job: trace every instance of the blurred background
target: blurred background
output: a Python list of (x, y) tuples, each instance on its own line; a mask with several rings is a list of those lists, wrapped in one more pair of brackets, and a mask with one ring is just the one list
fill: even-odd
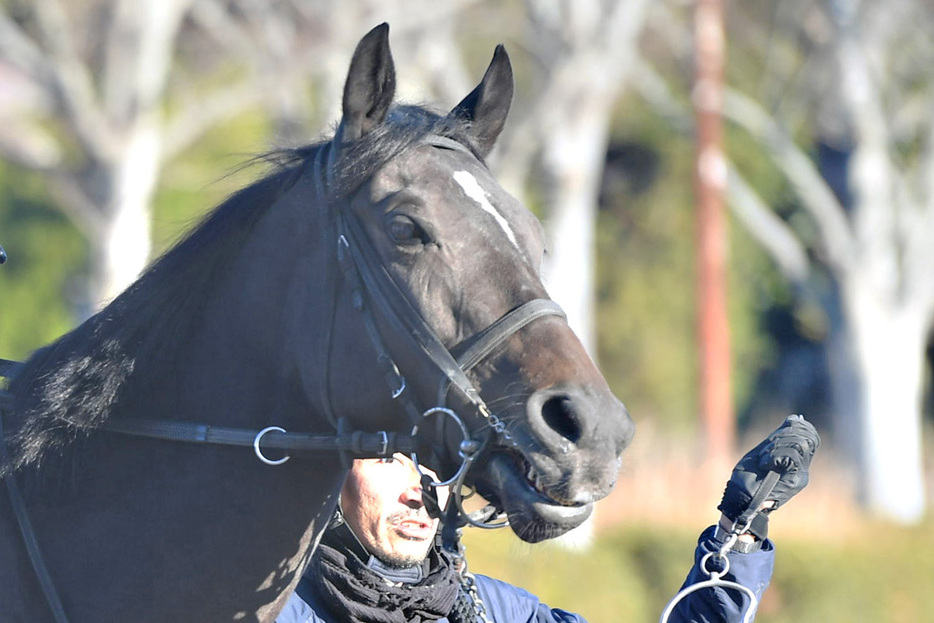
[(639, 426), (616, 488), (584, 529), (561, 542), (529, 547), (504, 532), (466, 535), (472, 570), (504, 578), (594, 622), (655, 621), (688, 572), (695, 536), (718, 517), (716, 506), (732, 464), (790, 413), (802, 413), (818, 427), (824, 443), (812, 468), (811, 486), (771, 520), (778, 551), (775, 576), (757, 621), (934, 621), (934, 525), (930, 522), (934, 261), (934, 7), (929, 0), (782, 0), (524, 0), (0, 0), (0, 240), (10, 259), (0, 270), (0, 358), (20, 358), (76, 325), (132, 281), (137, 273), (226, 195), (262, 173), (239, 165), (272, 148), (307, 143), (333, 130), (349, 56), (362, 34), (387, 20), (403, 99), (452, 107), (479, 81), (497, 43), (505, 43), (516, 71), (517, 93), (509, 123), (490, 164), (501, 183), (541, 217), (548, 232), (547, 284)]

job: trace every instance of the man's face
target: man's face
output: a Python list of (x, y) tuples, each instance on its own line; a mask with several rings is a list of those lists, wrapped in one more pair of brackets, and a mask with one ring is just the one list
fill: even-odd
[[(414, 566), (425, 559), (432, 545), (439, 521), (429, 516), (423, 503), (420, 478), (413, 462), (403, 455), (397, 454), (387, 459), (356, 459), (341, 491), (341, 506), (345, 520), (367, 551), (385, 563), (400, 567)], [(433, 478), (433, 471), (422, 469)], [(446, 491), (442, 491), (439, 496), (446, 496)]]

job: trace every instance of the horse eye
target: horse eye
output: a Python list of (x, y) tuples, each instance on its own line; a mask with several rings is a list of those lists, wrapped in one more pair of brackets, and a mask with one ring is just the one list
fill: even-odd
[(428, 242), (428, 237), (426, 233), (416, 222), (406, 215), (400, 214), (395, 214), (390, 217), (387, 227), (388, 232), (393, 241), (398, 244), (411, 245)]

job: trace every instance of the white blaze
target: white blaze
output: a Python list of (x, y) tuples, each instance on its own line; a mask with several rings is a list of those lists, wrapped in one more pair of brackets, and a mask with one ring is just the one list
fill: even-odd
[(515, 235), (506, 219), (501, 214), (489, 201), (486, 194), (473, 175), (466, 171), (459, 171), (454, 173), (454, 179), (462, 188), (467, 195), (478, 203), (482, 209), (494, 217), (494, 218), (504, 231), (512, 244), (518, 248), (518, 244)]

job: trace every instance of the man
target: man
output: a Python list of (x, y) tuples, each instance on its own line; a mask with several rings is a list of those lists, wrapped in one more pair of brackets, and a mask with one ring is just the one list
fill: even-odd
[[(276, 623), (510, 623), (586, 623), (581, 616), (550, 607), (525, 590), (485, 576), (458, 573), (451, 555), (435, 544), (439, 521), (429, 515), (423, 502), (419, 474), (411, 460), (400, 454), (391, 458), (356, 460), (342, 490), (338, 517), (327, 530), (297, 588)], [(712, 562), (704, 556), (724, 550), (730, 566), (723, 578), (749, 588), (759, 598), (771, 579), (774, 549), (766, 536), (768, 515), (807, 485), (809, 463), (820, 441), (812, 426), (799, 416), (791, 416), (763, 442), (744, 456), (733, 471), (719, 508), (723, 513), (719, 526), (706, 529), (699, 539), (694, 564), (685, 585), (708, 579)], [(740, 622), (750, 600), (738, 591), (718, 588), (697, 591), (685, 596), (673, 610), (670, 621), (682, 623), (701, 621)], [(439, 490), (439, 503), (444, 506), (443, 492)]]

